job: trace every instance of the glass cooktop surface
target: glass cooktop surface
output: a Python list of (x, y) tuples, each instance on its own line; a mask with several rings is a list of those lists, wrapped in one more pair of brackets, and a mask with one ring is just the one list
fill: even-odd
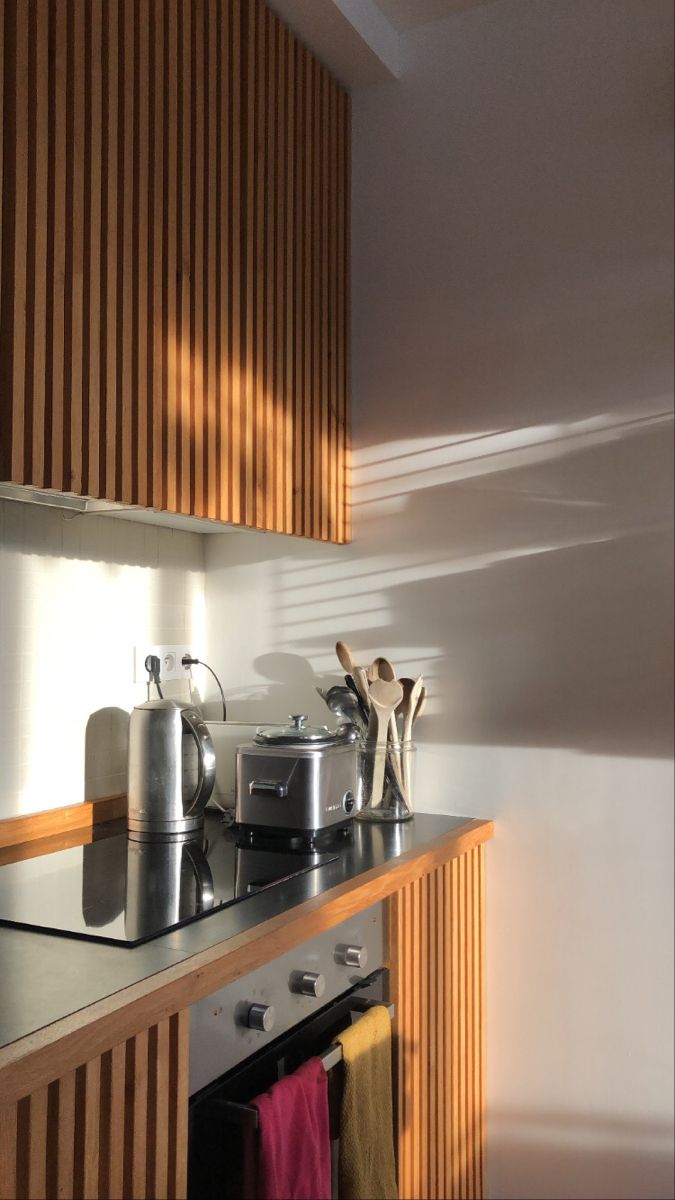
[(334, 861), (337, 855), (313, 850), (267, 849), (237, 843), (236, 834), (217, 819), (207, 819), (207, 832), (183, 842), (141, 842), (129, 840), (125, 829), (91, 842), (0, 867), (0, 924), (129, 946), (133, 946), (241, 901), (257, 893)]

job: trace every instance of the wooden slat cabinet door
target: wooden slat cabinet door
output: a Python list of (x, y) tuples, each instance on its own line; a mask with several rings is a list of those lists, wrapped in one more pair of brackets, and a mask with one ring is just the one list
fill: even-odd
[(135, 1200), (140, 1197), (161, 1200), (185, 1200), (187, 1185), (188, 1059), (189, 1012), (184, 1011), (142, 1032), (14, 1103), (0, 1108), (0, 1200), (77, 1200)]
[(0, 91), (3, 113), (0, 165), (2, 184), (0, 323), (0, 480), (338, 542), (347, 541), (349, 208), (350, 97), (260, 0), (11, 0), (0, 0)]
[(482, 1200), (486, 1195), (485, 1101), (486, 1097), (484, 847), (480, 845), (405, 886), (390, 899), (390, 941), (392, 994), (396, 999), (394, 1034), (396, 1059), (398, 1184), (400, 1200)]

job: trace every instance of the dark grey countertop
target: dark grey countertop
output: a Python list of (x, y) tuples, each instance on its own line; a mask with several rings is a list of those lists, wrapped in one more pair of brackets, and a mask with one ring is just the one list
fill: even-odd
[[(222, 910), (210, 913), (197, 921), (132, 949), (12, 928), (0, 928), (0, 1048), (148, 978), (204, 950), (223, 944), (233, 937), (316, 896), (327, 894), (334, 888), (405, 854), (422, 852), (428, 843), (465, 825), (472, 818), (441, 815), (417, 814), (412, 821), (395, 825), (355, 822), (353, 837), (342, 845), (337, 860)], [(218, 817), (209, 814), (208, 821), (218, 823)]]

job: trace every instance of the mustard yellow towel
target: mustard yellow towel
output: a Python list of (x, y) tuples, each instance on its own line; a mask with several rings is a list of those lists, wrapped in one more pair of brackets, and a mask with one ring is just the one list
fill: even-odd
[(358, 1021), (336, 1038), (342, 1044), (344, 1065), (344, 1088), (341, 1112), (339, 1163), (339, 1200), (397, 1200), (394, 1153), (391, 1064), (391, 1021), (385, 1006), (375, 1006), (367, 1011)]

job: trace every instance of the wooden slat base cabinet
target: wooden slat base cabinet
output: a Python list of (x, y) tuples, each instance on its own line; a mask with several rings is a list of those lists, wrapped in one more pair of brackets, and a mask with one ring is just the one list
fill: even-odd
[(14, 1104), (0, 1109), (0, 1196), (2, 1200), (81, 1197), (114, 1200), (142, 1197), (184, 1198), (186, 1194), (189, 1012), (185, 1010), (137, 1034)]
[(0, 227), (0, 480), (335, 542), (347, 542), (350, 97), (261, 0), (0, 0), (0, 181), (3, 200)]
[[(394, 1034), (398, 1178), (400, 1200), (480, 1200), (485, 1195), (484, 848), (481, 844), (410, 881), (388, 900), (392, 996), (396, 1003)], [(51, 1198), (184, 1198), (186, 1194), (189, 1012), (185, 1008), (12, 1104), (0, 1109), (0, 1200)]]

